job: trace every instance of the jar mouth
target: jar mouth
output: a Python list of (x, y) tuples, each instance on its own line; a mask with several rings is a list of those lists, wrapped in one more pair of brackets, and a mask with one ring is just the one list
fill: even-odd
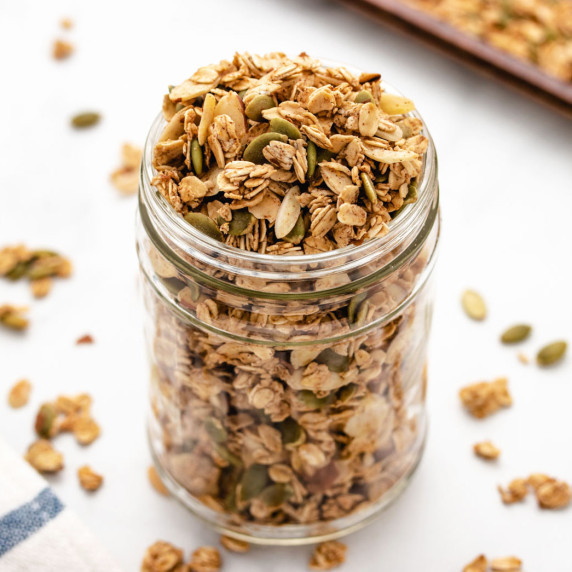
[[(431, 225), (423, 224), (420, 218), (435, 218), (438, 209), (437, 170), (437, 159), (433, 140), (420, 114), (414, 111), (406, 115), (423, 121), (423, 134), (428, 138), (428, 147), (423, 157), (422, 168), (417, 187), (418, 197), (416, 202), (405, 206), (398, 216), (387, 223), (389, 230), (384, 236), (329, 251), (314, 254), (288, 255), (266, 254), (244, 250), (213, 239), (187, 223), (174, 209), (163, 195), (152, 186), (151, 182), (156, 173), (152, 164), (154, 147), (166, 123), (161, 112), (156, 116), (151, 126), (145, 143), (140, 172), (140, 204), (150, 206), (152, 218), (163, 227), (168, 237), (177, 237), (177, 246), (207, 263), (213, 260), (212, 253), (216, 253), (216, 264), (228, 272), (252, 274), (252, 269), (256, 269), (255, 275), (271, 280), (304, 280), (322, 277), (335, 272), (347, 272), (392, 252), (403, 243), (411, 239), (411, 234), (430, 231)], [(382, 86), (388, 93), (402, 94), (388, 82), (382, 81)], [(326, 68), (340, 63), (320, 59)], [(354, 72), (360, 71), (350, 66), (343, 66)]]

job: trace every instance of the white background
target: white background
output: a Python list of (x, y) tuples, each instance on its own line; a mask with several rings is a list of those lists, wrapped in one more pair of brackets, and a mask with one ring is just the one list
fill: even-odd
[[(28, 377), (35, 385), (30, 406), (14, 411), (0, 398), (0, 434), (22, 453), (33, 438), (32, 425), (37, 405), (62, 393), (90, 392), (95, 400), (94, 415), (103, 427), (101, 439), (82, 450), (68, 434), (58, 438), (55, 445), (65, 453), (66, 470), (49, 481), (65, 502), (74, 509), (128, 571), (138, 570), (145, 547), (161, 537), (189, 551), (202, 544), (217, 544), (217, 537), (172, 500), (159, 496), (148, 484), (145, 471), (150, 462), (144, 431), (147, 391), (134, 239), (135, 198), (122, 198), (108, 183), (109, 172), (118, 164), (120, 144), (127, 140), (142, 143), (168, 84), (181, 82), (199, 65), (231, 57), (234, 50), (306, 52), (356, 64), (382, 74), (416, 102), (433, 134), (439, 154), (443, 228), (437, 277), (438, 294), (430, 358), (430, 435), (424, 459), (409, 489), (376, 523), (348, 538), (348, 571), (455, 572), (480, 552), (493, 556), (519, 554), (529, 572), (566, 572), (572, 570), (572, 511), (540, 511), (531, 497), (523, 505), (504, 507), (495, 486), (538, 470), (572, 481), (572, 357), (549, 371), (518, 363), (515, 348), (502, 347), (497, 338), (505, 327), (521, 320), (535, 325), (533, 336), (521, 349), (531, 357), (540, 345), (561, 338), (572, 340), (571, 264), (572, 232), (572, 124), (559, 116), (335, 4), (324, 1), (269, 0), (96, 2), (0, 0), (0, 161), (1, 166), (0, 245), (23, 242), (33, 247), (50, 247), (70, 256), (75, 266), (74, 278), (58, 282), (47, 300), (32, 301), (26, 284), (0, 282), (0, 302), (31, 303), (31, 330), (21, 336), (0, 330), (0, 391), (3, 395), (18, 378)], [(515, 406), (481, 422), (462, 412), (457, 393), (462, 384), (507, 374)], [(310, 547), (286, 549), (256, 548), (246, 555), (224, 554), (225, 570), (251, 572), (306, 570)], [(471, 323), (460, 310), (459, 295), (467, 285), (484, 293), (491, 313), (483, 324)], [(79, 489), (75, 469), (86, 462), (105, 475), (104, 487), (92, 496)], [(68, 126), (71, 114), (88, 109), (101, 110), (104, 120), (96, 129), (76, 133)], [(503, 449), (499, 462), (489, 465), (473, 456), (472, 444), (489, 437)], [(51, 40), (68, 36), (78, 49), (70, 60), (57, 63), (50, 58)], [(91, 346), (74, 346), (75, 338), (90, 332), (97, 342)], [(66, 15), (76, 22), (73, 31), (64, 33), (57, 22)]]

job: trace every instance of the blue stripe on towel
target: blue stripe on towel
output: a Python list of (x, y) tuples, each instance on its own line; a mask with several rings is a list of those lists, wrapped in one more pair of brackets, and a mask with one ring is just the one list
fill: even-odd
[(51, 520), (57, 516), (65, 507), (49, 488), (45, 488), (31, 501), (8, 513), (0, 518), (0, 557), (14, 547), (29, 537)]

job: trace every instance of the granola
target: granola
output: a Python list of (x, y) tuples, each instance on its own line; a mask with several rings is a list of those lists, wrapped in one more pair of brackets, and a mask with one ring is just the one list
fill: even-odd
[(20, 331), (27, 329), (29, 325), (29, 320), (25, 316), (28, 310), (27, 307), (9, 305), (5, 304), (6, 305), (0, 305), (0, 325), (13, 330)]
[(152, 182), (178, 213), (199, 230), (238, 248), (271, 254), (299, 254), (312, 252), (317, 239), (327, 251), (387, 234), (389, 222), (408, 204), (417, 201), (417, 181), (428, 142), (422, 131), (421, 120), (405, 115), (414, 108), (411, 101), (385, 92), (378, 74), (353, 75), (344, 68), (328, 68), (305, 54), (292, 58), (276, 53), (261, 57), (235, 53), (233, 60), (203, 67), (164, 97), (163, 111), (167, 124), (154, 149), (153, 162), (156, 174)]
[(309, 570), (330, 570), (339, 566), (345, 562), (347, 547), (346, 545), (338, 541), (329, 541), (317, 545), (311, 557), (309, 564)]
[[(70, 277), (72, 270), (71, 262), (66, 258), (50, 250), (41, 249), (31, 250), (22, 244), (14, 246), (6, 246), (0, 250), (0, 276), (13, 281), (26, 278), (29, 280), (33, 295), (38, 298), (46, 296), (52, 288), (52, 279), (56, 277), (63, 278)], [(3, 311), (0, 307), (0, 317)]]
[(50, 441), (45, 439), (39, 439), (30, 446), (25, 456), (26, 461), (38, 471), (42, 473), (53, 473), (58, 472), (63, 469), (63, 455), (54, 449)]
[(465, 387), (461, 389), (459, 395), (464, 406), (469, 412), (473, 416), (480, 419), (492, 414), (502, 408), (509, 407), (512, 403), (512, 399), (508, 390), (506, 378), (499, 378), (491, 382), (480, 382)]
[(184, 572), (183, 561), (183, 552), (168, 542), (162, 541), (157, 541), (147, 549), (141, 567), (141, 572)]
[(84, 465), (78, 469), (78, 477), (81, 487), (90, 492), (95, 491), (99, 489), (103, 482), (103, 476), (100, 475), (94, 472), (89, 465)]
[(520, 572), (522, 569), (522, 560), (514, 556), (503, 557), (495, 558), (490, 561), (490, 569), (489, 567), (489, 563), (486, 557), (481, 554), (473, 561), (463, 568), (463, 572), (488, 572), (489, 570), (492, 572)]
[(94, 341), (93, 337), (89, 334), (85, 334), (77, 339), (76, 341), (76, 345), (92, 344), (95, 342)]
[(154, 466), (150, 466), (147, 471), (148, 479), (154, 489), (159, 493), (165, 496), (169, 496), (169, 492), (168, 490), (159, 476)]
[(32, 387), (30, 382), (26, 379), (22, 379), (15, 384), (11, 389), (8, 395), (8, 401), (9, 405), (13, 408), (19, 408), (24, 406), (28, 403)]
[(569, 0), (466, 0), (461, 2), (457, 0), (406, 0), (409, 4), (430, 14), (472, 36), (478, 37), (487, 43), (519, 59), (536, 65), (546, 73), (567, 82), (572, 82), (572, 6)]
[(57, 60), (61, 60), (65, 59), (69, 57), (73, 54), (74, 50), (74, 46), (66, 40), (56, 39), (53, 44), (52, 50), (52, 54), (53, 58)]
[(136, 193), (138, 189), (139, 179), (139, 171), (142, 155), (142, 149), (139, 147), (130, 143), (126, 143), (122, 146), (121, 155), (122, 165), (112, 172), (110, 177), (113, 184), (120, 193), (126, 195), (131, 195)]
[(222, 564), (222, 560), (219, 552), (215, 547), (207, 546), (202, 546), (195, 550), (192, 554), (189, 564), (189, 568), (191, 572), (218, 572)]
[(481, 554), (463, 568), (463, 572), (487, 572), (488, 562), (485, 555)]
[(505, 504), (511, 504), (523, 501), (528, 494), (528, 483), (526, 479), (518, 478), (511, 481), (506, 489), (504, 489), (500, 486), (497, 487), (500, 494), (502, 502)]
[(248, 542), (236, 539), (228, 536), (222, 535), (220, 539), (220, 543), (226, 550), (237, 553), (247, 553), (250, 549), (250, 545)]
[(559, 509), (567, 507), (570, 503), (572, 499), (572, 490), (569, 484), (544, 474), (540, 473), (536, 473), (529, 476), (528, 479), (521, 478), (515, 479), (510, 483), (507, 490), (503, 490), (499, 485), (498, 489), (502, 500), (505, 504), (509, 504), (523, 500), (531, 488), (533, 490), (540, 508), (547, 509)]
[(501, 452), (492, 442), (488, 441), (477, 443), (474, 446), (474, 451), (476, 455), (484, 459), (489, 460), (494, 460), (498, 458)]

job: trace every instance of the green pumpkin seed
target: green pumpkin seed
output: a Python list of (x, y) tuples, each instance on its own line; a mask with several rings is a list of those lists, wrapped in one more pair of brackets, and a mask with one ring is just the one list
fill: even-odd
[(71, 120), (71, 123), (74, 128), (86, 128), (91, 127), (95, 125), (100, 121), (101, 117), (99, 113), (93, 112), (86, 112), (74, 116)]
[(222, 459), (235, 467), (239, 467), (243, 465), (242, 460), (231, 452), (225, 447), (220, 444), (215, 444), (215, 450)]
[(282, 436), (282, 441), (284, 445), (297, 445), (302, 444), (305, 440), (305, 433), (301, 426), (292, 418), (289, 418), (278, 424), (277, 427)]
[(203, 154), (202, 149), (199, 143), (197, 138), (193, 138), (191, 145), (191, 161), (193, 169), (196, 175), (199, 176), (203, 173)]
[(352, 383), (342, 388), (338, 392), (338, 399), (341, 403), (345, 403), (349, 401), (349, 400), (353, 398), (357, 391), (358, 386)]
[(242, 99), (244, 99), (245, 94), (246, 96), (247, 89), (245, 89), (238, 92), (238, 96)]
[(537, 354), (537, 363), (541, 366), (548, 366), (556, 363), (564, 357), (567, 349), (567, 343), (564, 341), (557, 341), (543, 347)]
[(521, 342), (525, 340), (530, 334), (531, 330), (531, 326), (523, 324), (519, 324), (511, 327), (505, 330), (501, 336), (501, 342), (505, 344), (509, 344)]
[(306, 232), (306, 226), (304, 218), (302, 214), (300, 214), (293, 229), (282, 239), (293, 244), (298, 244), (302, 241), (305, 236)]
[(235, 210), (232, 215), (232, 219), (230, 222), (229, 230), (229, 234), (233, 236), (240, 236), (247, 233), (252, 227), (252, 226), (256, 220), (254, 216), (246, 209), (241, 209), (239, 210)]
[(241, 501), (246, 502), (258, 496), (264, 489), (269, 481), (267, 468), (265, 465), (255, 464), (246, 469), (240, 481), (240, 492), (239, 497)]
[(308, 390), (302, 390), (298, 392), (297, 396), (304, 405), (312, 409), (321, 409), (330, 405), (335, 401), (335, 394), (330, 394), (323, 398), (318, 398), (312, 391)]
[(472, 290), (467, 290), (463, 292), (461, 301), (465, 313), (472, 319), (480, 321), (486, 317), (487, 311), (486, 304), (480, 294)]
[(348, 306), (348, 319), (351, 324), (355, 322), (358, 309), (361, 304), (367, 297), (367, 293), (363, 292), (352, 297)]
[(26, 275), (31, 264), (31, 260), (27, 262), (18, 262), (5, 276), (9, 279), (13, 281), (18, 280)]
[(409, 184), (408, 189), (408, 193), (405, 199), (404, 200), (404, 205), (411, 204), (417, 201), (418, 196), (417, 189), (417, 182), (418, 181), (414, 180)]
[(364, 325), (366, 321), (367, 315), (369, 311), (370, 307), (369, 303), (365, 300), (359, 307), (355, 318), (354, 327), (360, 327)]
[(48, 439), (50, 438), (53, 425), (57, 417), (57, 411), (54, 405), (50, 403), (44, 403), (41, 407), (36, 417), (35, 424), (35, 429), (38, 436)]
[(371, 179), (367, 173), (363, 172), (360, 174), (365, 193), (368, 199), (373, 205), (377, 204), (378, 199), (377, 196), (374, 185)]
[(265, 162), (265, 158), (262, 152), (265, 146), (269, 144), (272, 141), (276, 141), (287, 142), (288, 139), (286, 135), (271, 132), (269, 133), (265, 133), (252, 140), (246, 148), (243, 154), (243, 160), (257, 164), (261, 164)]
[(317, 150), (316, 146), (312, 141), (308, 141), (307, 150), (307, 165), (308, 163), (307, 176), (308, 178), (312, 178), (314, 175), (317, 163)]
[(273, 118), (270, 122), (270, 131), (273, 132), (280, 133), (286, 135), (290, 139), (296, 140), (302, 137), (300, 132), (296, 126), (290, 122), (282, 118)]
[(160, 278), (161, 283), (165, 286), (168, 291), (173, 294), (176, 295), (185, 287), (185, 283), (178, 279), (173, 277), (168, 278)]
[(362, 103), (373, 102), (373, 98), (372, 94), (368, 91), (366, 90), (362, 90), (356, 95), (355, 99), (355, 103)]
[(262, 111), (276, 107), (276, 104), (273, 98), (267, 95), (259, 95), (254, 97), (250, 103), (246, 106), (245, 111), (246, 116), (250, 119), (254, 121), (260, 122), (264, 120), (262, 113)]
[(224, 443), (227, 439), (227, 432), (220, 421), (218, 419), (211, 417), (206, 418), (204, 423), (205, 429), (208, 434), (215, 443)]
[(325, 162), (329, 161), (334, 157), (334, 153), (331, 151), (325, 149), (319, 148), (318, 147), (317, 156), (317, 163)]
[(293, 489), (287, 484), (273, 484), (263, 490), (258, 499), (270, 508), (277, 508), (284, 504), (293, 493)]
[(315, 359), (317, 363), (326, 365), (330, 371), (338, 373), (342, 372), (347, 371), (350, 361), (348, 356), (341, 355), (336, 352), (330, 348), (327, 348), (320, 353)]
[(189, 224), (201, 232), (214, 239), (223, 242), (223, 236), (216, 224), (207, 216), (201, 213), (189, 212), (184, 217)]

